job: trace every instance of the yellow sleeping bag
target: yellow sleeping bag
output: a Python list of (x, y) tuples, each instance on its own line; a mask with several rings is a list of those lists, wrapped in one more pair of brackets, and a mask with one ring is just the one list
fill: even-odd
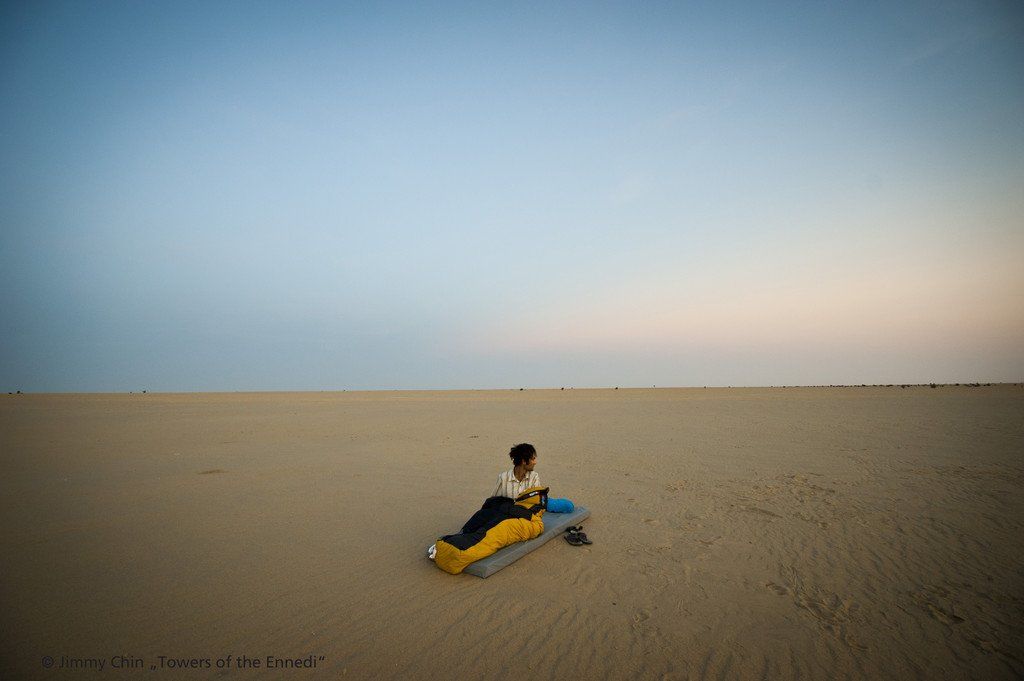
[(485, 501), (483, 507), (472, 516), (459, 533), (445, 536), (437, 539), (435, 562), (439, 568), (454, 575), (462, 572), (469, 564), (486, 557), (511, 544), (535, 538), (544, 531), (543, 514), (546, 509), (548, 488), (531, 487), (514, 500), (506, 497), (491, 497)]

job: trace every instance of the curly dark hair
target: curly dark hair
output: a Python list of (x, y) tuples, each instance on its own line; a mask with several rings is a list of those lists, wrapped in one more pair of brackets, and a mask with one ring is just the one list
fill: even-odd
[(536, 449), (532, 444), (526, 443), (522, 443), (514, 446), (510, 450), (509, 455), (512, 460), (514, 465), (526, 464), (536, 453)]

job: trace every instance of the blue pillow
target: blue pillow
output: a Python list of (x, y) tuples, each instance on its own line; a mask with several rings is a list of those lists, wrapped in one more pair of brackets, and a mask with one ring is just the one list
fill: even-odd
[(554, 513), (570, 513), (575, 509), (572, 501), (568, 499), (556, 498), (549, 498), (547, 504), (547, 511)]

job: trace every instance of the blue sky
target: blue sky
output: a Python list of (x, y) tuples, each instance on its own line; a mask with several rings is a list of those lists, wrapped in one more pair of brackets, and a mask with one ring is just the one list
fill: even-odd
[(800, 384), (1024, 380), (1024, 12), (1017, 3), (720, 3), (624, 4), (52, 3), (3, 4), (0, 18), (0, 389), (8, 391), (229, 390)]

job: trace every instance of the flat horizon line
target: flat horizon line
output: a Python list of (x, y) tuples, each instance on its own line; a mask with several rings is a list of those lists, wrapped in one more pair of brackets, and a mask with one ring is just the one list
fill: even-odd
[(423, 392), (478, 392), (577, 391), (652, 390), (702, 390), (706, 389), (725, 390), (812, 388), (913, 388), (1024, 386), (1024, 381), (974, 381), (970, 382), (953, 382), (846, 384), (793, 384), (747, 385), (636, 386), (534, 387), (440, 388), (359, 388), (355, 389), (337, 388), (325, 389), (205, 390), (148, 390), (111, 391), (107, 390), (87, 391), (6, 391), (6, 396), (31, 395), (135, 395), (241, 394), (344, 393)]

